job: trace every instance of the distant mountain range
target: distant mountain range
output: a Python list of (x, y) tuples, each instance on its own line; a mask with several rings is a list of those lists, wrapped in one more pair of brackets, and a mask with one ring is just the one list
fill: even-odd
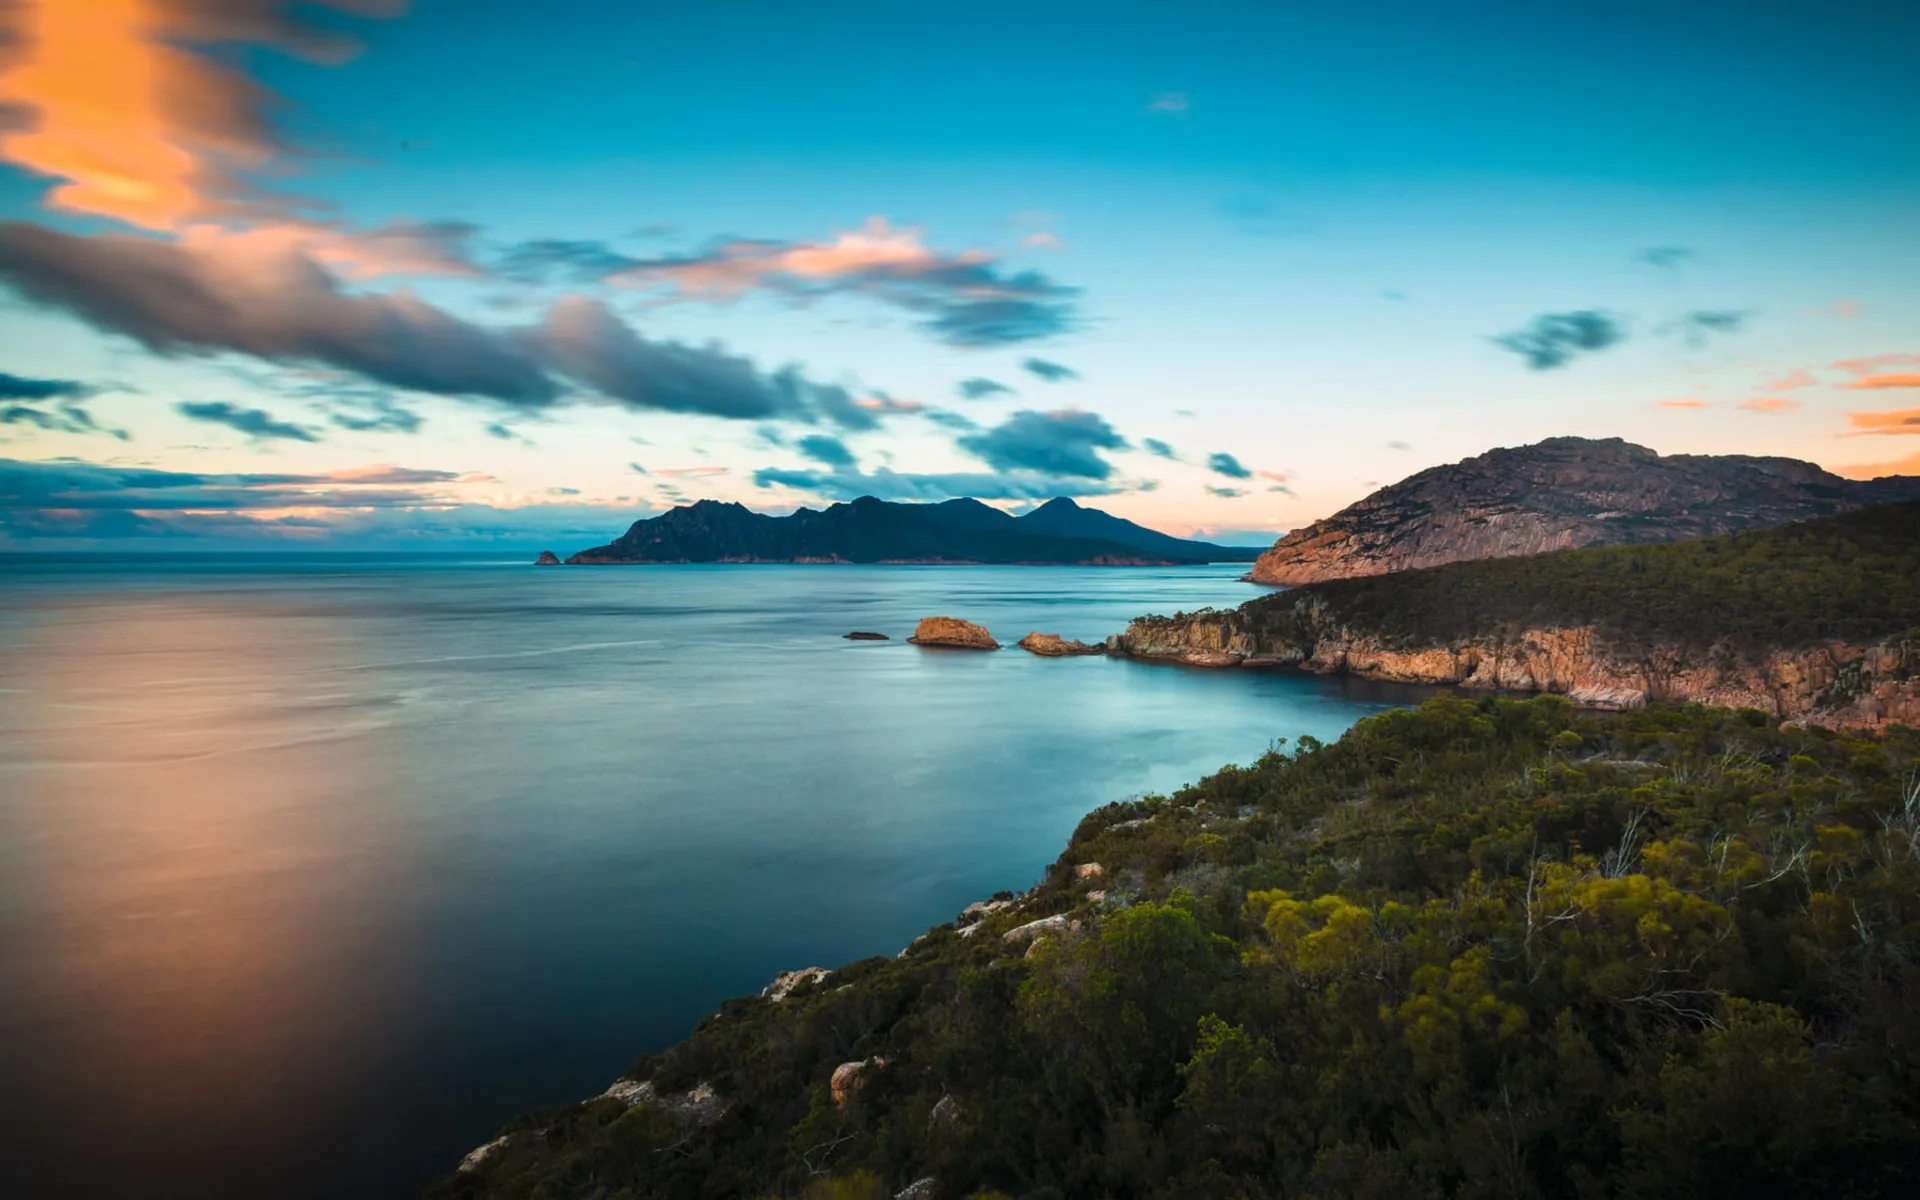
[(932, 504), (896, 503), (865, 497), (821, 510), (803, 508), (783, 518), (759, 514), (739, 504), (705, 500), (636, 522), (613, 542), (572, 555), (567, 564), (790, 562), (1144, 565), (1252, 561), (1261, 553), (1258, 547), (1230, 547), (1172, 537), (1061, 497), (1017, 518), (971, 498)]
[(1671, 541), (1759, 529), (1884, 503), (1920, 498), (1920, 477), (1892, 476), (1864, 482), (1845, 479), (1806, 462), (1780, 457), (1663, 455), (1623, 440), (1561, 437), (1518, 448), (1503, 448), (1421, 472), (1378, 491), (1327, 518), (1289, 533), (1258, 558), (1249, 578), (1261, 584), (1293, 585), (1587, 546)]

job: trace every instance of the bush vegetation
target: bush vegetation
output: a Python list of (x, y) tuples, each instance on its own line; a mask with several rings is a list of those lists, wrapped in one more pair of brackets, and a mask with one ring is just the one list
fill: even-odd
[[(1776, 729), (1760, 714), (1688, 707), (1586, 715), (1558, 699), (1444, 698), (1364, 720), (1334, 745), (1304, 739), (1167, 796), (1107, 806), (1087, 816), (1044, 882), (970, 936), (941, 926), (897, 958), (860, 961), (784, 1001), (732, 1000), (684, 1042), (634, 1067), (664, 1092), (710, 1084), (731, 1106), (711, 1127), (680, 1122), (660, 1106), (603, 1099), (526, 1116), (483, 1167), (436, 1183), (433, 1198), (882, 1197), (929, 1176), (938, 1197), (1673, 1197), (1887, 1197), (1912, 1195), (1920, 1152), (1920, 733), (1898, 728), (1878, 737)], [(842, 1106), (828, 1092), (837, 1063), (883, 1057)], [(1051, 913), (1078, 923), (1028, 949), (1002, 934)]]
[(1616, 546), (1459, 563), (1423, 570), (1308, 585), (1248, 602), (1239, 612), (1257, 632), (1311, 642), (1310, 631), (1291, 628), (1300, 622), (1299, 601), (1314, 597), (1350, 628), (1378, 632), (1403, 645), (1431, 644), (1537, 628), (1596, 625), (1614, 642), (1726, 649), (1744, 653), (1796, 648), (1827, 640), (1874, 641), (1920, 629), (1920, 502), (1909, 501), (1753, 532), (1678, 542)]

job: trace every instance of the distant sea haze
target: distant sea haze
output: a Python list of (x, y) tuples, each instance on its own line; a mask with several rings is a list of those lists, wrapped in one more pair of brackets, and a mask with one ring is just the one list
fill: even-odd
[[(1139, 614), (1230, 604), (1246, 597), (1238, 565), (1173, 569), (663, 566), (637, 571), (551, 570), (523, 561), (274, 556), (11, 559), (0, 576), (0, 1079), (0, 1196), (406, 1198), (521, 1111), (598, 1092), (642, 1054), (678, 1040), (723, 997), (757, 992), (777, 971), (892, 952), (973, 900), (1035, 882), (1085, 812), (1107, 801), (1174, 788), (1230, 761), (1251, 761), (1279, 737), (1336, 737), (1358, 717), (1408, 695), (1294, 673), (1198, 671), (1102, 658), (1039, 659), (1009, 645), (1031, 630), (1096, 641)], [(978, 620), (1010, 647), (996, 652), (923, 651), (902, 641), (929, 614)], [(887, 643), (844, 640), (852, 629), (890, 633)]]

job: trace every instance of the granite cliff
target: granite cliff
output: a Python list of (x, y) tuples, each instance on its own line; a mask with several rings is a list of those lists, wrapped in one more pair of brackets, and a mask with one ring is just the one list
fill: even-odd
[(636, 523), (611, 543), (571, 555), (568, 564), (763, 562), (838, 563), (1038, 563), (1092, 565), (1148, 565), (1252, 561), (1258, 550), (1177, 539), (1059, 497), (1018, 518), (970, 498), (935, 504), (905, 504), (865, 497), (821, 510), (803, 508), (783, 518), (756, 513), (742, 505), (703, 500)]
[(1396, 681), (1561, 693), (1590, 708), (1633, 708), (1664, 699), (1761, 710), (1777, 719), (1829, 726), (1920, 725), (1920, 504), (1909, 501), (1755, 533), (1660, 545), (1613, 547), (1459, 564), (1383, 577), (1326, 582), (1263, 597), (1234, 610), (1140, 618), (1110, 642), (1115, 652), (1205, 666), (1282, 665)]
[(1531, 554), (1589, 546), (1660, 542), (1753, 530), (1897, 500), (1920, 498), (1920, 477), (1890, 477), (1864, 482), (1845, 479), (1800, 460), (1752, 456), (1663, 455), (1619, 439), (1595, 440), (1561, 437), (1518, 448), (1501, 448), (1452, 464), (1431, 468), (1373, 493), (1338, 513), (1288, 534), (1258, 558), (1248, 578), (1263, 584), (1295, 585), (1436, 566), (1451, 562)]

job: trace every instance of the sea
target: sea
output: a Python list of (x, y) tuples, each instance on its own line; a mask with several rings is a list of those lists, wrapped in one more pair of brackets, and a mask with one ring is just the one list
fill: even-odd
[[(1163, 792), (1306, 733), (1330, 741), (1364, 715), (1417, 698), (1415, 691), (1289, 672), (1211, 671), (1103, 658), (1040, 659), (1010, 646), (1029, 630), (1098, 641), (1137, 615), (1237, 604), (1253, 594), (1239, 566), (1136, 568), (740, 565), (538, 569), (521, 558), (279, 555), (0, 556), (0, 1197), (361, 1199), (408, 1198), (522, 1111), (598, 1094), (642, 1055), (677, 1041), (723, 998), (759, 992), (779, 971), (893, 953), (973, 900), (1036, 882), (1084, 813), (1107, 802)], [(996, 653), (922, 649), (903, 640), (929, 614), (982, 622), (1009, 647)], [(891, 634), (885, 643), (844, 640), (853, 629)]]

